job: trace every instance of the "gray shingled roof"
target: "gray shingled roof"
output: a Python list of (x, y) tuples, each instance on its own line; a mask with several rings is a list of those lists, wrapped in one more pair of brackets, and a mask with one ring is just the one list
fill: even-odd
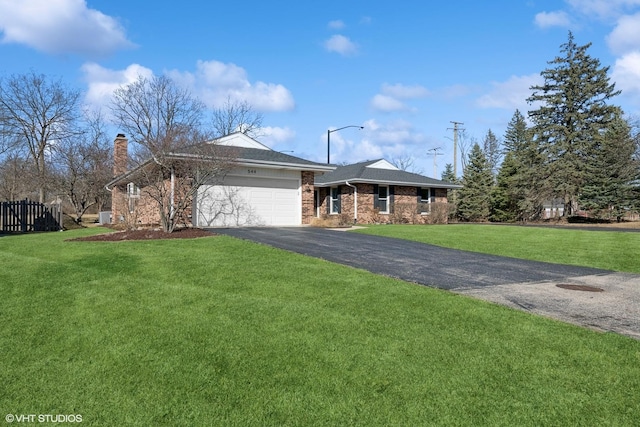
[(445, 188), (459, 188), (462, 186), (445, 181), (438, 180), (414, 173), (398, 170), (384, 169), (367, 167), (382, 160), (378, 159), (344, 166), (339, 166), (333, 171), (315, 177), (315, 186), (327, 186), (343, 184), (347, 181), (351, 183), (370, 183), (392, 185), (419, 186)]
[[(320, 172), (331, 171), (335, 166), (311, 161), (276, 151), (263, 149), (217, 145), (214, 152), (223, 157), (227, 156), (233, 162), (242, 165), (269, 166)], [(136, 173), (141, 168), (153, 163), (151, 158), (135, 169), (129, 171), (124, 174), (114, 178), (106, 186), (111, 187), (120, 182), (124, 182)], [(196, 145), (190, 148), (186, 148), (178, 152), (172, 152), (167, 157), (180, 158), (188, 158), (197, 154), (199, 145)]]
[[(319, 163), (311, 161), (276, 151), (251, 148), (246, 148), (228, 147), (237, 151), (237, 161), (240, 162), (244, 161), (276, 163), (299, 166), (303, 166), (314, 169), (318, 167), (324, 170), (329, 166), (332, 168), (335, 167), (323, 163)], [(219, 146), (218, 149), (226, 147)]]
[[(241, 147), (222, 145), (215, 145), (214, 152), (223, 157), (229, 157), (233, 162), (241, 164), (244, 163), (260, 163), (298, 168), (305, 170), (317, 170), (324, 171), (328, 169), (334, 169), (335, 166), (315, 162), (304, 159), (277, 151), (255, 148)], [(182, 153), (188, 155), (198, 152), (201, 145), (197, 144), (192, 151), (188, 148), (171, 154), (179, 157)]]

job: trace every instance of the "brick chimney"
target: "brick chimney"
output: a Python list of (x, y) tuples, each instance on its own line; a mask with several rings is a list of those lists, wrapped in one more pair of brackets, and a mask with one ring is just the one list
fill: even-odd
[(124, 134), (117, 134), (117, 135), (114, 141), (114, 156), (113, 171), (114, 177), (121, 175), (127, 172), (128, 168), (128, 140)]

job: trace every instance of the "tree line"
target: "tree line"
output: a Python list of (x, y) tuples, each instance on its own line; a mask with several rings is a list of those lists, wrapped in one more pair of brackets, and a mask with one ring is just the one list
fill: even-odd
[(452, 195), (455, 206), (455, 216), (461, 221), (492, 221), (507, 222), (536, 220), (551, 215), (565, 218), (585, 214), (591, 217), (618, 221), (640, 208), (640, 134), (637, 120), (625, 117), (621, 108), (611, 101), (621, 93), (609, 79), (608, 68), (587, 53), (591, 44), (577, 45), (571, 32), (568, 41), (560, 46), (560, 54), (548, 63), (549, 67), (540, 73), (544, 83), (530, 87), (533, 94), (526, 100), (532, 108), (528, 113), (529, 122), (519, 110), (515, 111), (501, 140), (489, 129), (481, 144), (476, 142), (468, 153), (461, 180), (456, 179), (449, 164), (442, 175), (445, 180), (460, 182), (464, 187)]
[(262, 115), (255, 112), (249, 104), (228, 99), (222, 107), (209, 110), (203, 102), (165, 76), (146, 78), (141, 77), (131, 84), (123, 85), (115, 91), (105, 113), (86, 108), (82, 103), (81, 92), (68, 86), (61, 80), (33, 71), (26, 73), (0, 77), (0, 200), (18, 200), (26, 198), (44, 203), (63, 200), (66, 211), (73, 214), (79, 223), (88, 210), (100, 211), (111, 206), (111, 192), (104, 186), (113, 179), (113, 137), (120, 132), (127, 132), (130, 142), (130, 168), (141, 165), (150, 158), (154, 159), (157, 166), (152, 172), (147, 168), (136, 184), (148, 188), (149, 196), (155, 200), (165, 231), (173, 230), (180, 209), (186, 209), (188, 194), (181, 194), (168, 200), (164, 184), (167, 175), (180, 167), (186, 175), (198, 176), (202, 179), (222, 168), (219, 163), (200, 161), (197, 165), (198, 170), (184, 171), (185, 163), (167, 160), (166, 153), (189, 149), (192, 155), (202, 157), (212, 154), (211, 149), (204, 150), (203, 142), (238, 131), (256, 136), (262, 124)]

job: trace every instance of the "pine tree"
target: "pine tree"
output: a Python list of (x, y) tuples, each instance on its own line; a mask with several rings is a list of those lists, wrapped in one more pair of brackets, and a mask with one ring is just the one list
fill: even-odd
[(493, 188), (491, 195), (491, 209), (490, 220), (498, 222), (512, 222), (517, 220), (519, 211), (518, 197), (518, 189), (515, 184), (519, 170), (517, 160), (513, 151), (508, 151), (502, 163), (496, 179), (496, 184)]
[(483, 140), (483, 151), (486, 157), (490, 167), (493, 176), (495, 177), (498, 173), (499, 166), (502, 153), (501, 142), (492, 131), (493, 130), (489, 129)]
[(498, 183), (495, 196), (494, 205), (495, 215), (509, 220), (528, 221), (538, 217), (542, 209), (542, 202), (545, 196), (540, 183), (546, 178), (541, 174), (543, 163), (537, 143), (533, 140), (531, 131), (527, 126), (524, 116), (517, 109), (505, 131), (504, 144), (506, 154), (498, 176)]
[(578, 208), (578, 197), (589, 178), (590, 169), (586, 166), (592, 161), (589, 157), (598, 135), (609, 127), (616, 115), (617, 107), (608, 105), (607, 101), (621, 92), (615, 90), (615, 84), (609, 84), (608, 71), (609, 67), (602, 67), (599, 60), (588, 55), (587, 51), (592, 44), (577, 46), (570, 31), (567, 42), (560, 46), (562, 55), (549, 62), (550, 67), (541, 73), (545, 83), (531, 87), (533, 94), (527, 100), (531, 103), (540, 103), (538, 109), (528, 112), (533, 124), (534, 139), (539, 145), (545, 161), (543, 173), (549, 196), (563, 198), (565, 205), (564, 216), (572, 215)]
[(452, 164), (448, 163), (445, 165), (445, 169), (441, 174), (441, 180), (453, 183), (458, 183), (458, 181), (454, 174)]
[(611, 125), (609, 129), (598, 138), (593, 148), (592, 162), (587, 165), (590, 179), (584, 186), (580, 195), (581, 206), (590, 210), (597, 216), (609, 219), (614, 218), (619, 221), (627, 210), (633, 207), (635, 200), (634, 187), (637, 183), (640, 176), (637, 163), (634, 161), (635, 143), (631, 135), (631, 129), (628, 123), (619, 116)]
[(517, 108), (506, 128), (503, 144), (505, 151), (517, 151), (530, 142), (530, 133), (527, 126), (525, 118)]
[(480, 146), (476, 143), (469, 154), (469, 159), (468, 164), (463, 173), (462, 182), (463, 187), (458, 191), (457, 214), (458, 218), (464, 221), (485, 221), (489, 218), (491, 201), (491, 194), (493, 182), (493, 177), (491, 173), (490, 166)]

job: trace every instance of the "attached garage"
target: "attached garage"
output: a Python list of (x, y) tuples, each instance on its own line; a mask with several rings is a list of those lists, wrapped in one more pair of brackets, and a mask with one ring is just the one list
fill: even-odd
[(300, 171), (263, 169), (259, 168), (242, 168), (226, 176), (222, 184), (205, 186), (199, 190), (196, 203), (197, 225), (202, 227), (227, 226), (294, 226), (302, 224), (301, 175)]

